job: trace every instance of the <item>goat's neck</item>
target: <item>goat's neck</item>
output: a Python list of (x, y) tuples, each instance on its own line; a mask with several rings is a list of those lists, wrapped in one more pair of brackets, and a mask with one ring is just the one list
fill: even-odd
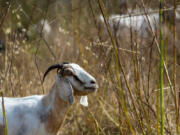
[(46, 112), (45, 117), (46, 117), (44, 121), (45, 125), (45, 129), (50, 133), (55, 134), (57, 133), (65, 118), (66, 113), (69, 107), (69, 106), (68, 102), (66, 102), (63, 100), (61, 98), (58, 93), (58, 88), (57, 90), (56, 82), (51, 89), (48, 95), (45, 96), (42, 100), (43, 106), (48, 110), (44, 111)]

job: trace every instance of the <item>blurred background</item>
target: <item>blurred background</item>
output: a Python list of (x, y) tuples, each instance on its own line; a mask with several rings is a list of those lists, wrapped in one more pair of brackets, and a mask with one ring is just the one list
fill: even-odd
[[(0, 0), (0, 91), (3, 91), (5, 96), (16, 97), (20, 97), (35, 94), (44, 94), (48, 93), (55, 80), (55, 72), (48, 75), (46, 81), (42, 84), (42, 76), (48, 66), (55, 63), (67, 61), (77, 63), (96, 78), (99, 85), (98, 91), (94, 94), (89, 95), (89, 107), (86, 108), (79, 105), (79, 97), (77, 97), (76, 102), (69, 111), (63, 125), (59, 131), (59, 135), (129, 135), (134, 134), (141, 135), (154, 135), (160, 133), (160, 108), (159, 67), (160, 63), (159, 40), (160, 31), (159, 22), (159, 1), (155, 0), (37, 0), (30, 0), (26, 1), (18, 0)], [(164, 83), (165, 125), (165, 134), (176, 135), (179, 131), (179, 113), (180, 67), (180, 13), (179, 0), (164, 0), (162, 6), (163, 10), (162, 15), (163, 48), (164, 70), (163, 79)]]

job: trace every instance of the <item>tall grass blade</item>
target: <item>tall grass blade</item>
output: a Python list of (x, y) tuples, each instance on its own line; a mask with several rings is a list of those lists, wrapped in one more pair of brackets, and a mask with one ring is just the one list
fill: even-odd
[(173, 79), (174, 93), (174, 100), (175, 106), (176, 116), (175, 114), (176, 120), (176, 130), (177, 134), (180, 134), (179, 129), (179, 118), (178, 109), (178, 105), (177, 101), (178, 103), (177, 98), (178, 100), (177, 95), (178, 94), (176, 88), (176, 0), (174, 0), (174, 16), (173, 20), (174, 18), (173, 22), (174, 20), (173, 28), (173, 32), (174, 40), (173, 44), (174, 42), (173, 46), (174, 44), (173, 49), (173, 56), (174, 54), (173, 58), (174, 56), (173, 61)]
[(126, 104), (124, 98), (124, 94), (121, 88), (120, 75), (119, 60), (118, 52), (116, 44), (114, 39), (113, 38), (112, 34), (109, 27), (108, 22), (107, 22), (105, 13), (104, 8), (103, 2), (101, 0), (97, 0), (98, 2), (98, 3), (101, 13), (103, 16), (104, 21), (109, 35), (112, 43), (115, 57), (115, 65), (116, 77), (118, 85), (118, 90), (123, 109), (127, 122), (131, 132), (134, 135), (134, 133), (135, 135), (134, 130), (130, 121), (129, 116), (127, 112)]
[(164, 135), (164, 97), (163, 82), (163, 63), (164, 65), (163, 58), (163, 53), (164, 55), (163, 50), (163, 41), (162, 26), (162, 4), (163, 0), (160, 0), (159, 18), (160, 32), (160, 53), (161, 51), (160, 56), (160, 65), (159, 78), (160, 94), (160, 108), (161, 124), (161, 128), (160, 132), (161, 130), (161, 135)]
[(4, 99), (3, 92), (0, 92), (0, 96), (2, 97), (2, 108), (3, 116), (4, 126), (5, 124), (4, 131), (5, 135), (9, 135), (8, 134), (7, 121), (5, 112)]

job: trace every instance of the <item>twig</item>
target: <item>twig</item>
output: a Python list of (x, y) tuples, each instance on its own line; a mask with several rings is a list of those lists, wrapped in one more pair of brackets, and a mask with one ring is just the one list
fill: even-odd
[(174, 94), (174, 98), (175, 108), (176, 116), (175, 114), (176, 120), (176, 130), (177, 134), (180, 134), (179, 121), (179, 114), (178, 107), (179, 109), (178, 102), (178, 97), (177, 93), (178, 95), (176, 88), (176, 71), (177, 73), (176, 68), (176, 60), (177, 62), (176, 57), (176, 10), (177, 6), (176, 4), (176, 0), (174, 0), (174, 18), (173, 22), (174, 20), (173, 25), (173, 36), (174, 40), (173, 45), (173, 56), (174, 54), (173, 59), (173, 78)]
[(40, 46), (38, 46), (35, 53), (35, 63), (38, 73), (41, 84), (43, 93), (44, 95), (45, 91), (44, 89), (43, 82), (42, 77), (41, 77), (39, 68), (37, 62), (37, 56), (36, 58), (37, 54), (38, 51), (39, 47)]
[(47, 47), (49, 51), (53, 57), (55, 61), (58, 61), (56, 56), (50, 47), (48, 43), (45, 39), (46, 38), (41, 37), (43, 41)]
[(0, 92), (0, 96), (2, 97), (2, 110), (3, 116), (3, 120), (4, 126), (5, 124), (4, 131), (5, 135), (8, 135), (8, 129), (7, 124), (6, 113), (4, 103), (4, 99), (3, 92)]
[[(170, 87), (164, 87), (163, 90), (171, 89), (170, 88)], [(152, 91), (154, 92), (159, 91), (161, 89), (156, 89), (154, 90)], [(177, 86), (176, 88), (178, 88)]]
[[(126, 49), (118, 47), (117, 49), (123, 51), (130, 53), (135, 53), (140, 54), (140, 52), (137, 52)], [(97, 45), (96, 44), (92, 44), (93, 46), (97, 46), (107, 47), (113, 48), (113, 46), (109, 45), (102, 45), (102, 43), (97, 43)], [(98, 44), (99, 44), (100, 45), (98, 45)]]
[(13, 84), (12, 79), (11, 72), (12, 74), (12, 70), (13, 56), (13, 48), (14, 42), (13, 42), (11, 50), (11, 54), (10, 65), (10, 72), (9, 70), (10, 74), (9, 77), (10, 75), (10, 82), (12, 93), (13, 96), (15, 96)]
[(2, 18), (0, 22), (0, 28), (1, 28), (4, 22), (8, 12), (10, 7), (10, 3), (9, 3)]

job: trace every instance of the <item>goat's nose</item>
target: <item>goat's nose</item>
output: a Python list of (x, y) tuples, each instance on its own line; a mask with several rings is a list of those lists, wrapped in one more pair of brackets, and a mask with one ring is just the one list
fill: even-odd
[(95, 80), (91, 80), (90, 82), (91, 84), (95, 84), (97, 82)]

